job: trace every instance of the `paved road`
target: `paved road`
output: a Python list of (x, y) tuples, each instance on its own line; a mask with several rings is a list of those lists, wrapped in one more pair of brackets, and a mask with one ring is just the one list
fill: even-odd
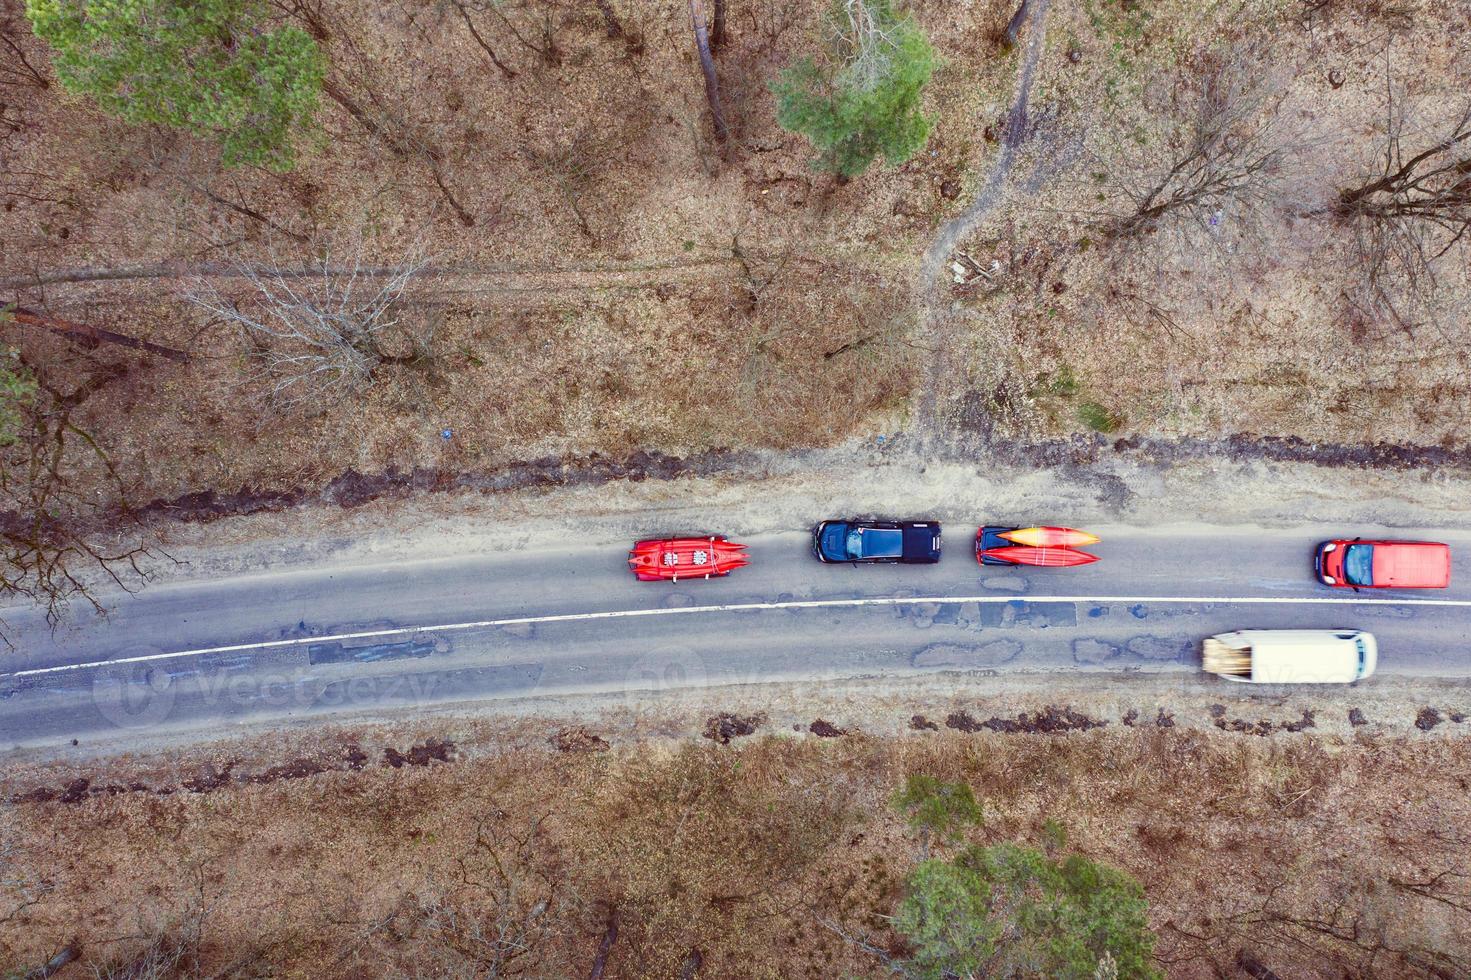
[[(106, 620), (85, 614), (52, 636), (34, 611), (10, 610), (5, 616), (18, 646), (0, 660), (0, 746), (109, 735), (144, 736), (174, 727), (220, 729), (235, 723), (487, 698), (595, 690), (624, 692), (634, 705), (650, 692), (688, 686), (962, 670), (1195, 672), (1201, 636), (1241, 627), (1362, 627), (1380, 636), (1382, 674), (1471, 677), (1471, 570), (1455, 569), (1452, 590), (1359, 598), (1317, 587), (1311, 579), (1311, 547), (1335, 528), (1248, 533), (1214, 528), (1143, 529), (1096, 526), (1100, 563), (1068, 570), (981, 569), (969, 554), (972, 527), (948, 527), (945, 562), (929, 567), (821, 566), (811, 557), (806, 533), (747, 538), (753, 564), (726, 579), (673, 584), (634, 582), (618, 546), (448, 558), (436, 561), (301, 571), (150, 588), (135, 596), (120, 596)], [(1424, 531), (1420, 536), (1450, 541), (1456, 555), (1471, 555), (1471, 534)]]

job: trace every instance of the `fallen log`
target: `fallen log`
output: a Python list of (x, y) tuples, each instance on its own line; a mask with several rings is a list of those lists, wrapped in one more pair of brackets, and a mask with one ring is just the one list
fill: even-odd
[(73, 339), (96, 343), (110, 343), (153, 354), (180, 363), (189, 363), (190, 355), (186, 352), (97, 327), (65, 319), (37, 311), (15, 306), (7, 307), (0, 306), (12, 322), (24, 326), (39, 327)]

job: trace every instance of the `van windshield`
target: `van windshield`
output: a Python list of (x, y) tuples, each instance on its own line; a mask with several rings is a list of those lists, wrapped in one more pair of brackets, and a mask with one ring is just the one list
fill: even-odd
[(1374, 546), (1365, 544), (1355, 544), (1347, 547), (1344, 557), (1343, 567), (1345, 579), (1350, 585), (1369, 587), (1373, 585), (1372, 571)]

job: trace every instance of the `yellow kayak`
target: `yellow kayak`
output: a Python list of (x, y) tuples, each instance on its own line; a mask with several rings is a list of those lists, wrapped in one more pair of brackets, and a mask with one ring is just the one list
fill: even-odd
[(1033, 547), (1078, 547), (1098, 543), (1100, 539), (1091, 533), (1064, 527), (1050, 526), (1034, 526), (1003, 532), (998, 536), (1015, 544)]

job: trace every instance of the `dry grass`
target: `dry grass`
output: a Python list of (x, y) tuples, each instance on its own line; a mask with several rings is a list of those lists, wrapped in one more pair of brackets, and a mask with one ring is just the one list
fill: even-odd
[[(1129, 870), (1147, 886), (1162, 964), (1175, 977), (1215, 977), (1244, 949), (1285, 977), (1464, 975), (1471, 923), (1462, 875), (1471, 820), (1465, 740), (1374, 737), (1264, 739), (1153, 728), (1050, 736), (930, 734), (922, 737), (825, 740), (767, 737), (728, 746), (644, 743), (592, 755), (560, 754), (524, 737), (503, 738), (428, 768), (368, 768), (204, 793), (132, 793), (68, 803), (19, 804), (9, 810), (6, 882), (36, 882), (25, 907), (11, 886), (0, 941), (5, 963), (31, 966), (74, 938), (94, 965), (176, 955), (188, 975), (455, 976), (502, 961), (503, 975), (584, 976), (612, 914), (618, 921), (607, 977), (670, 977), (699, 953), (701, 977), (877, 976), (877, 966), (823, 923), (891, 945), (884, 921), (918, 852), (887, 802), (907, 772), (969, 782), (988, 811), (977, 841), (1044, 841), (1044, 822), (1058, 820), (1076, 849)], [(140, 759), (114, 768), (111, 778), (149, 766)], [(156, 767), (144, 782), (169, 786)]]

